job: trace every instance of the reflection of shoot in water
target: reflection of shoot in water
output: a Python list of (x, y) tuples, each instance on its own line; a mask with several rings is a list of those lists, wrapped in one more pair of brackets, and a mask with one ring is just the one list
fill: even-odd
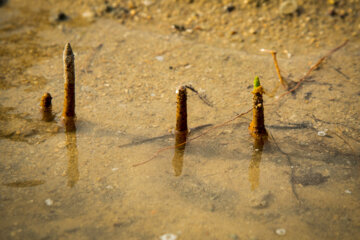
[(79, 179), (78, 160), (78, 154), (77, 145), (76, 132), (66, 132), (66, 144), (68, 159), (68, 165), (66, 175), (67, 173), (68, 180), (67, 185), (70, 187), (74, 187), (74, 186)]
[[(327, 58), (343, 47), (347, 44), (348, 40), (345, 41), (345, 42), (330, 51), (324, 56), (317, 61), (296, 84), (296, 85), (287, 91), (282, 94), (277, 98), (275, 102), (276, 102), (282, 98), (290, 93), (294, 92), (310, 75), (314, 70), (318, 68), (321, 63)], [(183, 145), (201, 137), (214, 130), (221, 127), (225, 126), (247, 114), (253, 110), (252, 108), (249, 109), (237, 115), (231, 119), (220, 124), (214, 126), (206, 130), (198, 135), (191, 138), (188, 138), (186, 142), (179, 145)], [(133, 165), (133, 167), (139, 166), (149, 162), (156, 158), (161, 152), (177, 147), (178, 146), (170, 146), (158, 150), (151, 158), (147, 160)]]
[(257, 189), (259, 185), (260, 173), (260, 165), (264, 144), (266, 140), (263, 138), (254, 138), (254, 142), (252, 156), (249, 166), (249, 181), (251, 185), (251, 190), (253, 190)]
[(182, 172), (183, 166), (183, 161), (186, 144), (187, 132), (180, 133), (176, 132), (175, 135), (175, 145), (174, 156), (172, 160), (172, 164), (174, 169), (174, 175), (176, 176), (180, 176)]

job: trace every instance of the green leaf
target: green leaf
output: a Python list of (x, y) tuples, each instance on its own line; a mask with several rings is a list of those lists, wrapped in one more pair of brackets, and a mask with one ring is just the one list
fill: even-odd
[(256, 88), (261, 86), (260, 83), (259, 77), (257, 75), (254, 80), (254, 89), (256, 89)]

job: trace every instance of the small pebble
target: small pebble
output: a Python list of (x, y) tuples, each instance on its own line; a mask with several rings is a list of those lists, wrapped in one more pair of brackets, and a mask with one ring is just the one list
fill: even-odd
[(131, 9), (133, 10), (130, 10), (130, 16), (135, 16), (137, 13), (135, 9)]
[(345, 193), (349, 194), (353, 193), (349, 190), (345, 190)]
[(107, 5), (105, 9), (105, 12), (109, 13), (113, 11), (115, 9), (111, 6)]
[(162, 62), (163, 60), (164, 62), (164, 57), (162, 56), (156, 56), (155, 59)]
[(288, 50), (284, 50), (284, 53), (288, 56), (286, 57), (291, 58), (292, 56), (292, 55)]
[(279, 10), (281, 14), (286, 15), (294, 13), (297, 9), (298, 7), (297, 2), (294, 0), (289, 0), (282, 2), (282, 4), (280, 5), (280, 9)]
[(322, 137), (325, 136), (326, 136), (326, 132), (324, 131), (319, 131), (317, 134), (317, 135)]
[(230, 238), (231, 236), (231, 239), (235, 240), (239, 240), (239, 237), (235, 234), (231, 234)]
[(173, 26), (172, 24), (172, 28), (180, 32), (182, 32), (186, 30), (185, 26), (181, 25), (174, 24)]
[(254, 34), (254, 36), (257, 32), (258, 31), (254, 28), (250, 28), (249, 32), (250, 34)]
[(332, 7), (328, 10), (328, 14), (333, 17), (337, 15), (335, 8), (336, 7)]
[(64, 21), (68, 20), (68, 17), (65, 13), (62, 12), (58, 13), (58, 14), (56, 18), (56, 21)]
[(95, 13), (92, 11), (86, 11), (82, 13), (82, 17), (88, 19), (93, 19), (95, 17)]
[(45, 202), (46, 205), (49, 206), (53, 205), (53, 200), (49, 199), (46, 199)]
[(282, 236), (284, 236), (286, 234), (286, 230), (282, 228), (278, 228), (280, 229), (276, 229), (276, 231), (275, 231), (277, 235)]
[(120, 168), (112, 168), (112, 171), (116, 171)]
[(152, 5), (154, 3), (150, 0), (143, 0), (143, 5), (147, 6), (147, 7)]
[(160, 237), (161, 240), (176, 240), (177, 239), (177, 235), (169, 233), (168, 233), (166, 234), (165, 234), (161, 236)]
[(230, 13), (231, 12), (235, 10), (235, 6), (232, 5), (228, 5), (224, 7), (225, 11)]

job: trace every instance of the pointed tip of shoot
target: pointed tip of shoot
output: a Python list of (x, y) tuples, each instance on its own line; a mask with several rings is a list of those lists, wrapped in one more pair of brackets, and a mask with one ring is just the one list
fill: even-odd
[(257, 75), (254, 80), (254, 89), (256, 89), (256, 88), (261, 86), (260, 83), (259, 77)]
[(68, 56), (73, 55), (73, 53), (70, 43), (66, 43), (64, 50), (64, 55)]

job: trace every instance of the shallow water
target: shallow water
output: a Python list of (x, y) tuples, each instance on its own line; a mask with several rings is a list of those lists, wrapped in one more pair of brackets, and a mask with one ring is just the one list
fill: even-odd
[[(149, 31), (129, 29), (112, 20), (101, 19), (93, 23), (76, 26), (62, 25), (58, 28), (24, 26), (2, 29), (0, 34), (2, 43), (0, 60), (4, 74), (1, 80), (0, 137), (0, 205), (1, 211), (0, 234), (3, 239), (159, 239), (164, 233), (173, 233), (180, 239), (272, 239), (281, 238), (275, 230), (284, 228), (286, 239), (357, 239), (360, 234), (359, 147), (360, 132), (359, 125), (359, 46), (351, 42), (325, 62), (297, 91), (278, 100), (265, 95), (265, 124), (271, 136), (263, 147), (255, 144), (248, 132), (251, 114), (209, 132), (202, 137), (187, 143), (183, 154), (173, 148), (161, 152), (153, 160), (137, 167), (132, 166), (152, 158), (159, 149), (174, 146), (174, 137), (171, 133), (175, 124), (175, 90), (178, 85), (190, 83), (207, 97), (214, 107), (208, 106), (193, 93), (189, 92), (188, 109), (190, 139), (252, 107), (252, 78), (258, 74), (265, 89), (272, 90), (277, 83), (276, 73), (270, 55), (260, 53), (255, 55), (193, 42), (178, 35), (162, 35)], [(71, 42), (75, 55), (77, 132), (65, 133), (59, 121), (63, 100), (63, 79), (62, 50), (66, 42)], [(289, 59), (279, 58), (280, 66), (288, 80), (296, 81), (323, 55), (334, 46), (304, 55), (296, 55)], [(54, 122), (40, 122), (39, 106), (41, 95), (46, 92), (53, 95), (53, 109), (57, 116)], [(21, 37), (25, 31), (31, 32), (31, 37)], [(277, 96), (284, 92), (280, 87)]]

